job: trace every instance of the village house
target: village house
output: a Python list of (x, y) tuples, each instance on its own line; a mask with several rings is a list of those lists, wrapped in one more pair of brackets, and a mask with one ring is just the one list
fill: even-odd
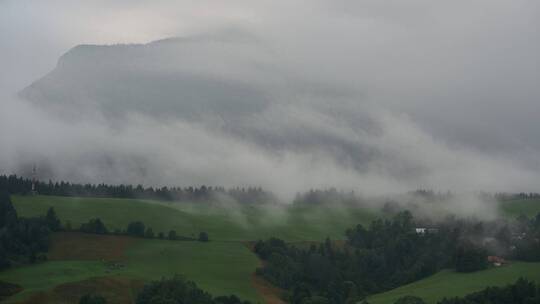
[(498, 267), (507, 264), (506, 260), (504, 258), (496, 256), (488, 256), (487, 258), (488, 262), (492, 264), (492, 265)]
[(426, 233), (433, 234), (440, 232), (438, 228), (416, 227), (415, 230), (416, 234), (425, 235)]

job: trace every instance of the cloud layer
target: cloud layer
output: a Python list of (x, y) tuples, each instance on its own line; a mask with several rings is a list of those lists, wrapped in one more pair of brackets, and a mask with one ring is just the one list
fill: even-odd
[[(42, 176), (93, 182), (124, 182), (157, 185), (259, 185), (286, 196), (311, 188), (335, 187), (360, 191), (369, 194), (394, 193), (419, 188), (462, 191), (536, 191), (540, 185), (540, 140), (538, 136), (540, 45), (535, 33), (540, 24), (538, 5), (533, 1), (455, 1), (445, 4), (422, 1), (357, 1), (234, 2), (224, 5), (203, 1), (113, 2), (54, 1), (46, 3), (0, 2), (0, 32), (10, 43), (0, 51), (0, 61), (9, 71), (0, 80), (3, 100), (0, 116), (0, 167), (3, 171), (24, 173), (29, 164), (39, 162)], [(148, 42), (169, 37), (177, 38)]]

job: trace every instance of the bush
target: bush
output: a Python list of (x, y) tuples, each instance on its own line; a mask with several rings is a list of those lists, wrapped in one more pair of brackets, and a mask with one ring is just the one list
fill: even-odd
[(97, 295), (91, 295), (87, 294), (80, 298), (79, 303), (80, 304), (106, 304), (107, 302), (105, 298), (101, 296)]
[(80, 228), (81, 233), (82, 232), (88, 233), (103, 234), (108, 234), (108, 231), (104, 224), (99, 217), (94, 219), (90, 219), (88, 223), (83, 223)]
[(208, 242), (209, 240), (208, 234), (205, 232), (200, 232), (198, 239), (198, 241), (203, 242)]
[(176, 276), (171, 279), (164, 279), (147, 284), (137, 296), (136, 304), (172, 303), (189, 303), (208, 304), (212, 304), (212, 296), (198, 288), (194, 282), (184, 280), (182, 277)]
[(175, 230), (170, 230), (168, 234), (168, 239), (171, 240), (175, 240), (177, 239), (177, 235)]
[(145, 235), (145, 224), (139, 221), (135, 221), (128, 224), (127, 230), (127, 234), (133, 236), (140, 237), (144, 237)]
[(46, 215), (46, 221), (48, 226), (51, 231), (57, 231), (61, 230), (61, 223), (57, 216), (55, 211), (53, 207), (50, 207), (47, 212)]
[(148, 227), (145, 233), (145, 237), (148, 238), (154, 238), (154, 236), (155, 236), (153, 231), (152, 228), (149, 227), (149, 229)]

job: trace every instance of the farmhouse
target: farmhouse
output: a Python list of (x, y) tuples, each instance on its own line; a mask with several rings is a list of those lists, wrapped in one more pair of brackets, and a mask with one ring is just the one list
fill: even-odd
[(418, 227), (416, 227), (415, 230), (416, 234), (425, 235), (427, 233), (433, 234), (438, 233), (439, 229), (437, 228)]
[(507, 264), (506, 260), (504, 258), (496, 256), (488, 256), (487, 258), (488, 262), (497, 267)]

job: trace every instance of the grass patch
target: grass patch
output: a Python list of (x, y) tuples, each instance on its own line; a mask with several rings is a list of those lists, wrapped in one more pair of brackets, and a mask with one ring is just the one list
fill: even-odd
[[(125, 229), (130, 221), (140, 220), (156, 232), (174, 230), (181, 236), (195, 236), (202, 231), (208, 232), (211, 241), (207, 243), (141, 239), (133, 239), (117, 236), (101, 236), (72, 233), (54, 234), (50, 255), (51, 261), (42, 264), (14, 269), (0, 274), (0, 280), (21, 284), (25, 290), (14, 299), (26, 298), (31, 294), (46, 291), (54, 293), (54, 287), (96, 278), (116, 276), (136, 280), (149, 280), (181, 274), (215, 295), (235, 294), (253, 302), (263, 302), (252, 281), (252, 275), (259, 264), (257, 257), (240, 241), (255, 240), (275, 236), (290, 241), (312, 241), (323, 240), (328, 236), (334, 239), (344, 239), (344, 230), (359, 223), (368, 223), (377, 215), (360, 208), (340, 208), (320, 206), (260, 206), (178, 203), (168, 203), (152, 201), (125, 199), (40, 196), (13, 196), (13, 203), (19, 215), (28, 217), (43, 215), (49, 207), (54, 207), (58, 216), (64, 222), (69, 221), (74, 228), (94, 217), (100, 217), (110, 230)], [(113, 268), (108, 266), (107, 261), (120, 261), (123, 267)]]
[(426, 303), (433, 304), (445, 297), (450, 297), (463, 296), (473, 292), (481, 290), (489, 286), (501, 286), (512, 283), (521, 276), (540, 283), (540, 263), (513, 262), (509, 265), (498, 268), (492, 268), (482, 271), (471, 273), (459, 273), (452, 270), (444, 270), (434, 275), (422, 280), (379, 294), (372, 296), (368, 299), (369, 303), (374, 304), (392, 304), (399, 298), (408, 295), (417, 296), (423, 298)]
[[(212, 241), (207, 243), (140, 239), (134, 239), (124, 247), (126, 237), (118, 236), (98, 236), (92, 235), (90, 240), (87, 235), (79, 233), (64, 233), (53, 236), (54, 255), (79, 260), (59, 261), (48, 261), (44, 263), (11, 269), (0, 273), (0, 280), (17, 284), (23, 287), (23, 291), (8, 300), (18, 301), (40, 292), (46, 292), (53, 295), (58, 292), (55, 287), (77, 282), (86, 282), (91, 278), (120, 277), (135, 281), (143, 281), (154, 280), (179, 274), (184, 275), (187, 279), (195, 281), (199, 286), (216, 296), (235, 294), (244, 299), (254, 302), (261, 302), (261, 298), (254, 288), (251, 277), (260, 261), (241, 243)], [(95, 258), (120, 258), (115, 262), (122, 267), (111, 267), (109, 260), (85, 261), (88, 257), (87, 253), (96, 252), (96, 244), (102, 247)], [(125, 251), (118, 255), (119, 248)], [(67, 290), (74, 290), (76, 284)], [(76, 244), (76, 250), (72, 250)]]
[(499, 208), (506, 217), (511, 218), (515, 218), (522, 214), (527, 216), (530, 218), (535, 216), (540, 213), (540, 200), (534, 199), (528, 199), (524, 200), (512, 200), (500, 202)]
[[(58, 197), (50, 196), (14, 196), (13, 201), (19, 215), (28, 217), (43, 215), (49, 207), (53, 207), (63, 222), (70, 221), (74, 228), (92, 218), (100, 217), (110, 229), (125, 229), (130, 221), (140, 220), (156, 232), (174, 230), (181, 236), (196, 236), (201, 231), (208, 232), (212, 241), (208, 243), (141, 239), (135, 239), (118, 236), (102, 236), (64, 233), (54, 235), (50, 255), (51, 261), (41, 264), (16, 268), (0, 273), (0, 280), (21, 285), (25, 289), (10, 300), (26, 298), (33, 293), (56, 291), (55, 286), (70, 286), (67, 290), (73, 290), (72, 284), (93, 284), (94, 280), (106, 278), (121, 278), (134, 281), (158, 279), (180, 273), (215, 295), (235, 294), (252, 302), (262, 302), (253, 285), (252, 275), (259, 262), (256, 257), (240, 242), (275, 236), (300, 245), (322, 240), (328, 236), (335, 240), (343, 239), (345, 230), (359, 223), (366, 224), (381, 215), (359, 207), (313, 206), (300, 205), (278, 206), (201, 204), (189, 203), (172, 203), (127, 199)], [(399, 297), (410, 294), (422, 297), (429, 303), (433, 303), (445, 296), (461, 296), (491, 285), (503, 285), (511, 282), (521, 276), (540, 281), (540, 263), (522, 263), (516, 262), (508, 266), (470, 274), (461, 274), (447, 270), (425, 279), (370, 298), (370, 303), (392, 303)], [(531, 217), (540, 211), (540, 200), (517, 200), (501, 203), (500, 207), (506, 216), (513, 217), (523, 213)], [(123, 267), (111, 269), (106, 261), (120, 261)]]
[(17, 304), (72, 304), (79, 303), (81, 295), (90, 294), (98, 294), (103, 296), (107, 299), (108, 303), (123, 304), (134, 304), (137, 295), (137, 291), (143, 287), (144, 282), (120, 276), (109, 276), (107, 277), (101, 277), (86, 279), (82, 281), (72, 282), (62, 284), (55, 287), (50, 291), (34, 293), (28, 298)]
[(126, 253), (127, 259), (124, 274), (132, 277), (145, 279), (149, 278), (158, 279), (164, 276), (168, 277), (180, 273), (190, 280), (194, 281), (203, 289), (208, 291), (214, 295), (226, 295), (235, 294), (242, 298), (259, 303), (261, 299), (254, 289), (250, 279), (259, 262), (256, 256), (240, 243), (214, 241), (206, 243), (150, 240), (143, 240), (128, 249)]
[(22, 286), (23, 290), (7, 300), (7, 303), (24, 299), (37, 292), (43, 292), (49, 290), (58, 285), (70, 282), (83, 280), (92, 277), (104, 276), (107, 275), (105, 265), (98, 261), (48, 261), (48, 262), (32, 265), (9, 269), (0, 273), (0, 280), (16, 284)]
[(343, 239), (345, 230), (360, 223), (367, 224), (377, 217), (376, 213), (365, 209), (353, 207), (303, 206), (294, 205), (288, 206), (257, 206), (190, 203), (171, 203), (126, 199), (57, 197), (53, 196), (13, 196), (13, 203), (20, 215), (29, 217), (43, 215), (49, 207), (54, 207), (59, 217), (63, 222), (70, 221), (74, 228), (92, 218), (100, 217), (110, 230), (125, 229), (130, 221), (141, 220), (156, 232), (167, 232), (173, 228), (179, 235), (195, 237), (202, 231), (208, 232), (211, 240), (242, 241), (273, 237), (278, 237), (288, 241), (323, 240), (328, 236), (334, 239)]

